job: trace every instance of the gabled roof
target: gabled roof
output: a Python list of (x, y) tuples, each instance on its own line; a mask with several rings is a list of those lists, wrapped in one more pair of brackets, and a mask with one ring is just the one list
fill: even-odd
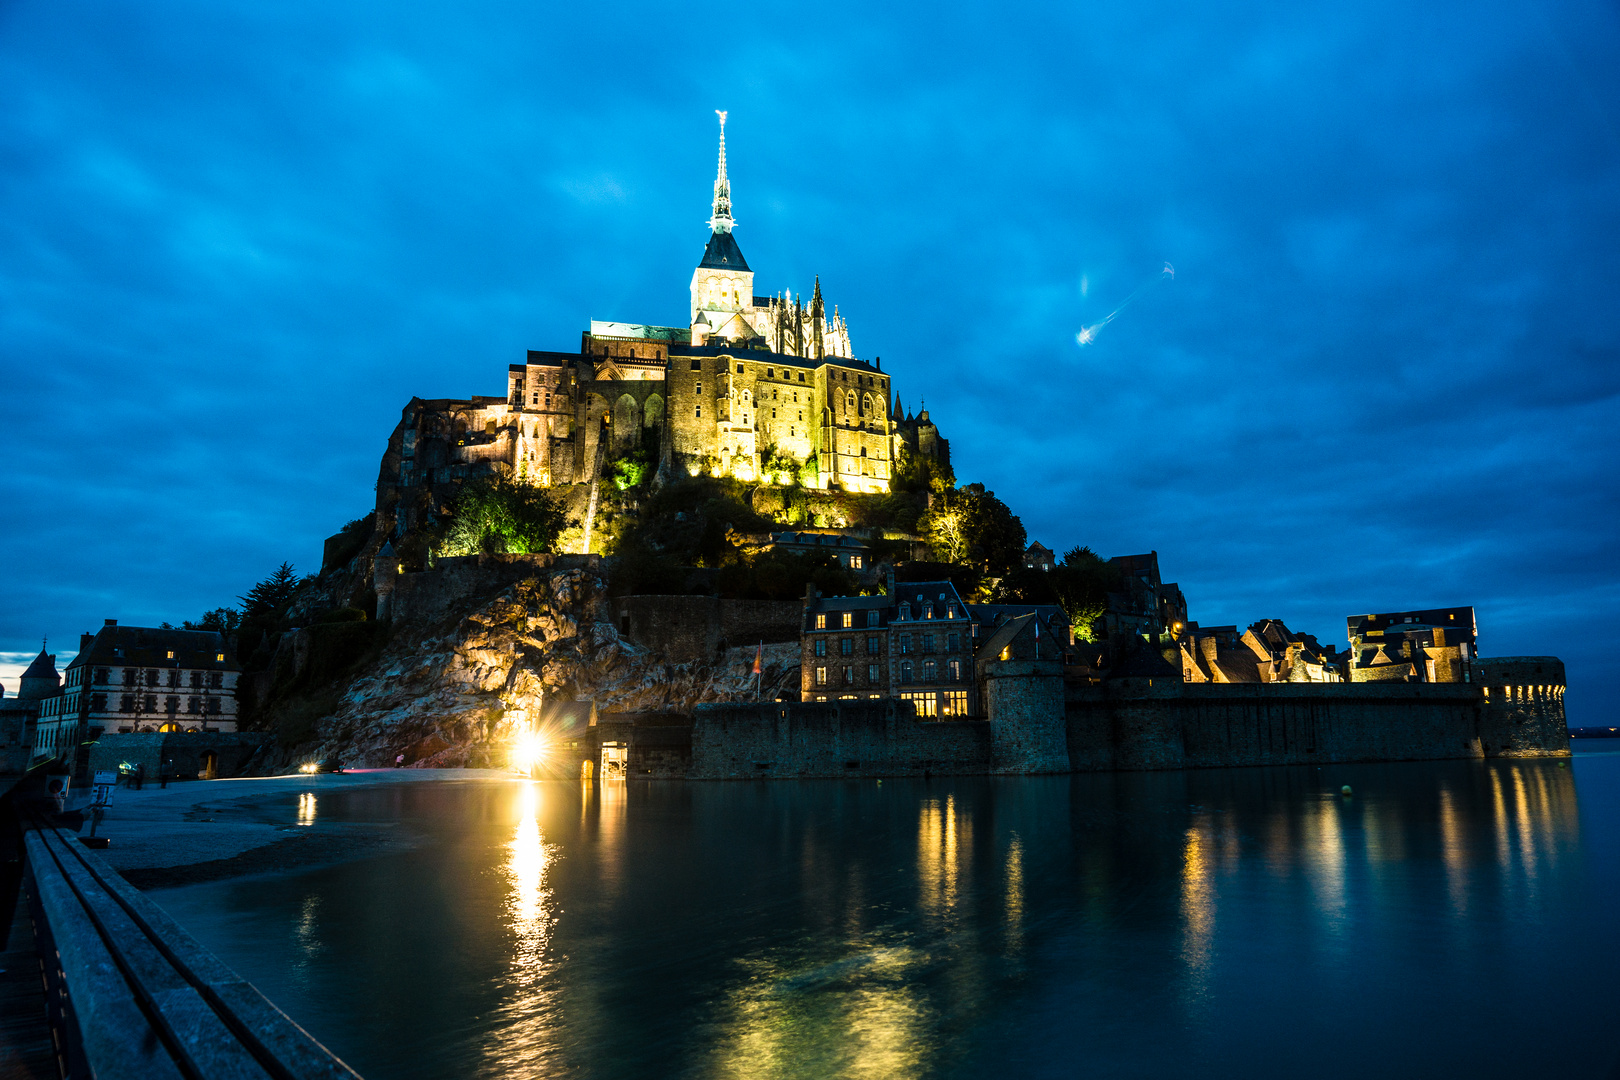
[(712, 232), (699, 267), (733, 270), (740, 272), (749, 272), (749, 268), (732, 233), (716, 231)]
[(1015, 640), (1037, 618), (1033, 612), (1012, 618), (1002, 625), (988, 637), (976, 654), (976, 659), (992, 659)]
[(80, 652), (70, 664), (70, 668), (92, 664), (112, 666), (179, 668), (211, 668), (228, 671), (241, 670), (232, 649), (228, 647), (223, 635), (218, 632), (106, 625), (96, 635), (90, 647)]

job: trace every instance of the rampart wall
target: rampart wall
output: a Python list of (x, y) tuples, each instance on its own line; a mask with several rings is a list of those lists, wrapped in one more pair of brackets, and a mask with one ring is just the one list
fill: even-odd
[(991, 771), (990, 723), (982, 720), (934, 722), (917, 721), (910, 703), (889, 699), (809, 703), (768, 703), (700, 706), (696, 711), (688, 779), (725, 779), (779, 777), (897, 776), (933, 774), (973, 774)]

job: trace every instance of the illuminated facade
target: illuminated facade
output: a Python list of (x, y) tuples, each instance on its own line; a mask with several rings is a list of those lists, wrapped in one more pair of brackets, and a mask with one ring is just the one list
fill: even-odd
[(808, 303), (791, 294), (755, 295), (754, 276), (734, 237), (722, 118), (720, 153), (708, 242), (690, 281), (686, 327), (593, 320), (577, 352), (530, 351), (522, 364), (510, 365), (504, 396), (412, 401), (406, 408), (379, 478), (379, 510), (397, 519), (400, 533), (409, 523), (412, 491), (452, 483), (506, 466), (521, 481), (547, 486), (589, 483), (615, 457), (643, 451), (664, 478), (704, 474), (733, 476), (741, 480), (873, 493), (888, 493), (898, 458), (910, 453), (945, 462), (949, 448), (925, 413), (909, 426), (893, 412), (894, 391), (879, 362), (855, 358), (847, 323), (824, 299), (818, 278)]

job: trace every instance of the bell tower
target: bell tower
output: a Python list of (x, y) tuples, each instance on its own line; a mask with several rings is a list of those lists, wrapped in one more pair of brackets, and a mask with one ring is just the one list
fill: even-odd
[(719, 158), (710, 221), (711, 234), (702, 259), (691, 280), (691, 322), (694, 345), (709, 337), (732, 340), (753, 338), (756, 332), (746, 315), (753, 307), (753, 276), (732, 233), (735, 224), (731, 215), (731, 200), (727, 170), (724, 127), (727, 115), (726, 111), (716, 110), (720, 124)]

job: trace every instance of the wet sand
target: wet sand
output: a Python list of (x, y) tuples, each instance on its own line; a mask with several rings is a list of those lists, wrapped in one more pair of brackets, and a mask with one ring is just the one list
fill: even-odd
[[(111, 841), (99, 854), (132, 884), (141, 889), (164, 888), (261, 873), (272, 873), (358, 858), (409, 845), (414, 839), (394, 825), (318, 820), (300, 825), (294, 813), (268, 806), (306, 792), (320, 794), (393, 784), (514, 779), (511, 773), (500, 770), (458, 769), (379, 769), (320, 775), (177, 782), (163, 790), (149, 780), (141, 792), (120, 787), (95, 834)], [(86, 811), (79, 835), (89, 836), (88, 791), (78, 791), (68, 804), (68, 809)]]

